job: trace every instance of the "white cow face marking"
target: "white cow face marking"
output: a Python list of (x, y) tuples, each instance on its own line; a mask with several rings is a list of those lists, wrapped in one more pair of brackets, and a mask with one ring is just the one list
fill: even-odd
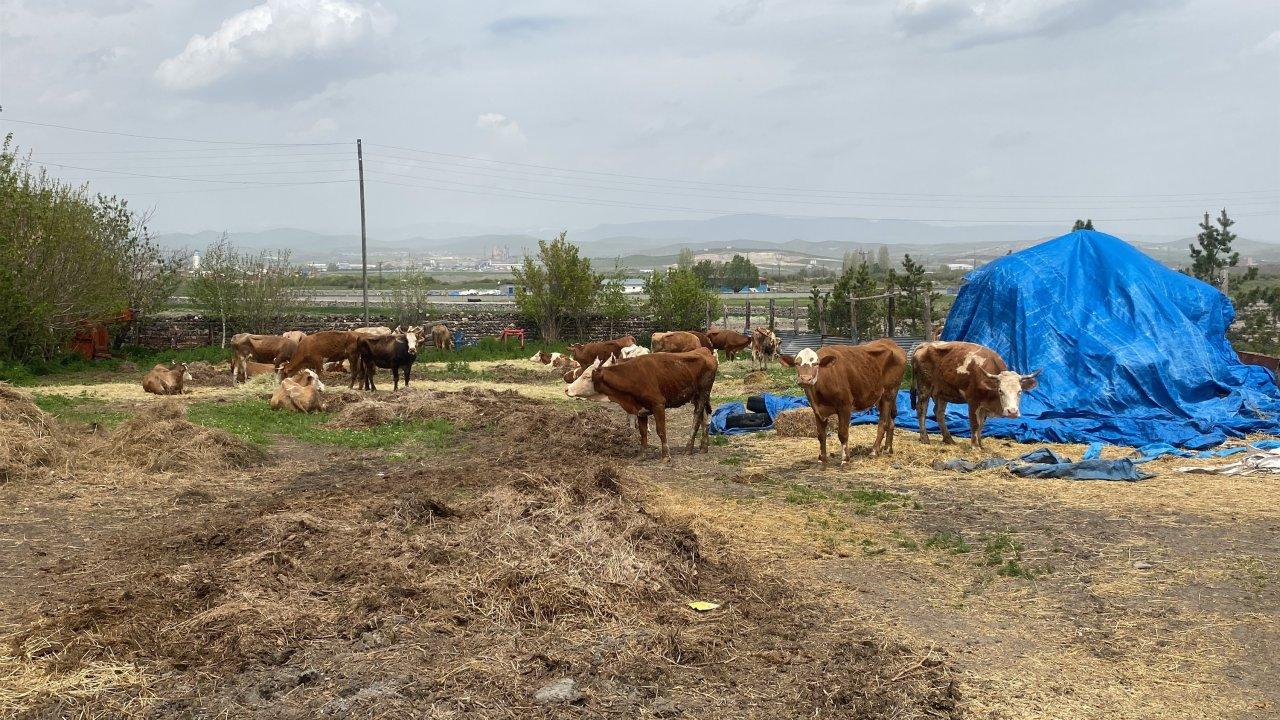
[(408, 353), (411, 355), (416, 355), (419, 336), (422, 332), (421, 327), (410, 327), (404, 334), (408, 347)]
[(1006, 418), (1020, 418), (1020, 400), (1023, 390), (1029, 390), (1037, 386), (1036, 374), (1025, 376), (1013, 371), (1004, 371), (997, 374), (992, 374), (984, 370), (987, 386), (996, 391), (999, 399), (1001, 415)]
[(599, 394), (594, 387), (593, 376), (595, 372), (602, 365), (598, 359), (590, 365), (584, 368), (578, 377), (572, 380), (565, 388), (566, 395), (570, 397), (585, 398), (593, 398)]
[(806, 347), (793, 357), (781, 356), (780, 360), (784, 366), (793, 366), (796, 370), (798, 383), (802, 386), (812, 386), (816, 385), (820, 368), (827, 367), (837, 359), (833, 355), (819, 358), (816, 352)]
[(312, 384), (318, 391), (325, 391), (325, 386), (315, 371), (310, 369), (307, 369), (303, 371), (305, 375), (309, 377), (310, 382), (306, 384)]

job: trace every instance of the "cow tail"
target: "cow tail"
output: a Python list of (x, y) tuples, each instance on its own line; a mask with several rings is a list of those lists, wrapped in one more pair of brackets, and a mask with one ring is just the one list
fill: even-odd
[(917, 410), (917, 405), (919, 394), (919, 366), (913, 353), (910, 361), (912, 376), (910, 387), (910, 403), (912, 410)]

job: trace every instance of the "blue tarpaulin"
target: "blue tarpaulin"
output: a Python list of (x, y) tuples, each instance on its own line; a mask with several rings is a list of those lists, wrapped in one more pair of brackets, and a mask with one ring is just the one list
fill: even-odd
[[(1094, 443), (1145, 446), (1156, 442), (1199, 451), (1251, 432), (1280, 432), (1280, 390), (1268, 369), (1242, 364), (1225, 337), (1235, 312), (1228, 298), (1215, 288), (1162, 265), (1117, 237), (1082, 229), (999, 259), (969, 274), (946, 321), (943, 339), (974, 342), (996, 350), (1013, 370), (1028, 373), (1040, 368), (1039, 387), (1023, 395), (1021, 419), (989, 418), (983, 435), (1027, 442)], [(958, 437), (969, 435), (965, 406), (950, 404), (945, 418), (949, 430)], [(898, 428), (916, 430), (915, 414), (905, 391), (898, 394)], [(783, 409), (808, 405), (803, 397), (764, 396), (771, 416)], [(731, 404), (716, 410), (712, 432), (724, 432), (723, 417), (733, 412)], [(876, 422), (875, 411), (855, 414), (853, 424)], [(931, 409), (926, 427), (936, 432)]]

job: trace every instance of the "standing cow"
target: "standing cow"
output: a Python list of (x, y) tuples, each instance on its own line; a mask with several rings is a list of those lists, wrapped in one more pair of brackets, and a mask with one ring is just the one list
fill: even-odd
[(935, 401), (935, 415), (944, 443), (955, 444), (944, 421), (947, 402), (967, 403), (972, 446), (981, 450), (981, 431), (986, 418), (993, 415), (1011, 418), (1019, 418), (1021, 393), (1037, 387), (1039, 370), (1027, 376), (1009, 370), (1000, 355), (986, 346), (960, 341), (923, 342), (912, 351), (912, 369), (911, 402), (917, 413), (922, 442), (929, 442), (925, 419), (930, 397)]
[(717, 328), (710, 328), (706, 334), (715, 349), (724, 351), (727, 359), (731, 361), (735, 359), (737, 353), (752, 345), (752, 337), (732, 330)]
[(572, 358), (582, 366), (587, 367), (597, 360), (603, 362), (611, 357), (620, 355), (625, 348), (636, 345), (635, 338), (629, 334), (615, 339), (598, 342), (576, 343), (569, 346), (568, 351)]
[(437, 324), (432, 327), (431, 334), (433, 343), (436, 348), (441, 351), (448, 351), (454, 349), (454, 342), (453, 337), (448, 328), (443, 324)]
[(409, 386), (411, 368), (417, 356), (419, 339), (423, 337), (422, 328), (412, 326), (407, 329), (391, 335), (376, 337), (362, 337), (358, 342), (358, 349), (362, 371), (362, 390), (375, 391), (374, 376), (378, 367), (391, 369), (393, 377), (393, 389), (398, 390), (402, 369), (406, 388)]
[(827, 451), (827, 419), (834, 414), (837, 419), (837, 433), (842, 449), (841, 467), (849, 460), (848, 435), (852, 412), (876, 407), (879, 415), (876, 438), (870, 455), (892, 454), (897, 393), (906, 369), (906, 353), (895, 343), (887, 338), (855, 346), (825, 346), (816, 352), (806, 348), (794, 356), (779, 355), (782, 366), (796, 368), (798, 385), (803, 389), (813, 411), (819, 443), (819, 459), (825, 466), (828, 462)]
[(670, 332), (654, 332), (651, 337), (651, 348), (653, 352), (666, 352), (670, 353), (689, 352), (704, 347), (714, 351), (714, 346), (706, 334), (699, 331), (672, 331)]
[(772, 330), (767, 327), (760, 326), (753, 329), (751, 337), (751, 350), (753, 363), (762, 367), (767, 368), (769, 361), (777, 357), (782, 344)]
[(257, 362), (278, 365), (290, 360), (298, 347), (298, 343), (286, 335), (258, 335), (246, 333), (240, 333), (233, 336), (230, 343), (232, 354), (231, 368), (233, 381), (247, 379), (246, 363), (251, 360)]
[(360, 370), (357, 344), (360, 338), (369, 335), (356, 332), (330, 330), (307, 335), (298, 345), (289, 362), (282, 366), (280, 372), (281, 379), (292, 377), (307, 368), (320, 373), (326, 362), (347, 361), (351, 371), (349, 388), (354, 388)]
[(661, 458), (670, 460), (666, 428), (666, 410), (692, 403), (694, 412), (693, 431), (686, 449), (691, 455), (700, 429), (702, 433), (701, 451), (706, 452), (708, 447), (707, 425), (711, 412), (710, 397), (718, 366), (712, 350), (700, 348), (691, 352), (677, 353), (652, 353), (617, 363), (612, 357), (604, 361), (594, 360), (565, 389), (567, 396), (613, 401), (631, 416), (636, 416), (642, 449), (647, 449), (649, 415), (653, 416), (661, 445)]

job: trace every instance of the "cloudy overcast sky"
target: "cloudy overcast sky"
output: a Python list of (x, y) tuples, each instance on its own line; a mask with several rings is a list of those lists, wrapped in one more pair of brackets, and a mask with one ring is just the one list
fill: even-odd
[[(637, 220), (702, 217), (730, 212), (958, 221), (1066, 221), (1088, 214), (1121, 233), (1192, 233), (1199, 212), (1227, 205), (1245, 236), (1280, 241), (1280, 5), (1272, 0), (1035, 0), (769, 1), (604, 3), (556, 1), (435, 3), (352, 0), (38, 0), (0, 0), (0, 127), (57, 173), (154, 209), (159, 230), (299, 228), (346, 233), (359, 227), (353, 140), (365, 139), (371, 234), (416, 224), (441, 232), (504, 228), (535, 231)], [(82, 133), (9, 121), (24, 121), (175, 139), (151, 139)]]

